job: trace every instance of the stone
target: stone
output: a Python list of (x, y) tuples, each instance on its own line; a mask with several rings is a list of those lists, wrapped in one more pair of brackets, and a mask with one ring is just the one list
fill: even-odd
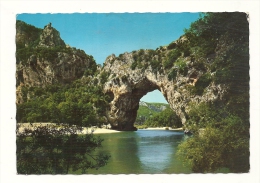
[(40, 41), (38, 45), (38, 47), (49, 47), (62, 46), (66, 46), (65, 42), (60, 38), (60, 34), (56, 29), (51, 26), (51, 23), (50, 23), (46, 26), (45, 26), (40, 36)]
[[(16, 103), (18, 104), (23, 102), (22, 87), (44, 87), (48, 85), (55, 84), (64, 84), (72, 82), (83, 77), (85, 70), (95, 61), (84, 53), (78, 53), (78, 50), (71, 48), (66, 48), (72, 50), (68, 53), (63, 51), (58, 51), (55, 55), (50, 58), (46, 58), (42, 56), (32, 55), (26, 60), (18, 60), (18, 63), (16, 65)], [(39, 36), (40, 40), (38, 44), (35, 48), (39, 47), (39, 48), (43, 47), (43, 49), (62, 48), (67, 46), (60, 37), (60, 33), (56, 29), (52, 27), (51, 23), (44, 27)], [(23, 22), (18, 22), (17, 28), (16, 43), (26, 43), (30, 44), (35, 41), (30, 38), (31, 37), (25, 38), (29, 35), (22, 27), (33, 27)], [(84, 54), (84, 57), (81, 56)], [(37, 39), (37, 37), (34, 38)]]
[[(134, 124), (140, 103), (140, 99), (149, 92), (156, 90), (160, 91), (168, 102), (172, 110), (174, 110), (181, 119), (183, 124), (185, 124), (187, 113), (189, 110), (189, 102), (193, 102), (197, 104), (201, 102), (210, 102), (219, 99), (224, 93), (225, 88), (219, 85), (217, 86), (212, 82), (201, 96), (192, 94), (188, 90), (188, 85), (194, 86), (199, 79), (200, 75), (202, 75), (203, 71), (196, 69), (192, 66), (192, 62), (190, 62), (189, 58), (184, 58), (187, 64), (188, 70), (188, 74), (184, 75), (179, 72), (174, 80), (169, 80), (168, 75), (169, 71), (162, 68), (161, 72), (153, 70), (150, 60), (141, 60), (142, 63), (146, 62), (149, 65), (145, 68), (139, 68), (131, 69), (131, 66), (134, 61), (134, 56), (136, 52), (128, 53), (121, 54), (121, 58), (114, 55), (108, 56), (105, 62), (104, 67), (102, 70), (110, 73), (109, 79), (104, 86), (104, 93), (111, 93), (114, 97), (110, 104), (110, 109), (107, 114), (107, 117), (113, 129), (122, 130), (134, 130)], [(168, 50), (163, 48), (159, 51), (165, 55), (167, 55)], [(182, 37), (182, 41), (186, 41)], [(145, 53), (149, 54), (146, 50)], [(158, 58), (157, 56), (152, 58)]]

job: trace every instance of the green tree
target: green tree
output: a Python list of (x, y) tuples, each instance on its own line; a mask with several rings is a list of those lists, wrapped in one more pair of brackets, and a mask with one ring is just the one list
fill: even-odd
[[(189, 42), (192, 57), (195, 66), (205, 73), (197, 82), (194, 89), (197, 94), (202, 94), (204, 89), (212, 82), (227, 87), (227, 91), (221, 100), (207, 104), (202, 102), (200, 105), (190, 104), (190, 110), (187, 115), (187, 120), (184, 127), (194, 132), (192, 136), (179, 145), (178, 152), (179, 157), (190, 164), (194, 172), (213, 172), (220, 168), (226, 167), (232, 172), (248, 172), (250, 167), (249, 162), (249, 101), (249, 28), (246, 14), (237, 12), (231, 13), (226, 12), (224, 13), (206, 13), (200, 19), (193, 23), (189, 29), (185, 30), (185, 35)], [(215, 72), (212, 76), (207, 71)]]
[(182, 126), (181, 120), (180, 119), (172, 109), (168, 108), (159, 113), (154, 114), (153, 116), (149, 118), (145, 121), (144, 125), (152, 127), (169, 127), (178, 128)]
[(191, 110), (189, 115), (190, 117), (185, 126), (193, 132), (193, 136), (189, 138), (178, 146), (178, 150), (177, 155), (183, 160), (189, 164), (194, 172), (199, 173), (214, 172), (219, 169), (224, 167), (235, 173), (242, 172), (249, 172), (249, 124), (236, 115), (229, 113), (227, 108), (220, 109), (218, 110), (215, 108), (206, 104), (202, 104), (202, 105), (195, 107)]
[(71, 171), (81, 170), (81, 173), (87, 173), (87, 169), (97, 169), (101, 167), (106, 165), (108, 160), (110, 156), (106, 154), (96, 154), (95, 149), (101, 147), (102, 140), (91, 133), (80, 135), (78, 135), (78, 132), (83, 131), (81, 127), (66, 125), (61, 126), (55, 125), (49, 126), (42, 126), (34, 127), (34, 129), (27, 128), (24, 132), (21, 133), (17, 131), (17, 170), (18, 174), (67, 174)]

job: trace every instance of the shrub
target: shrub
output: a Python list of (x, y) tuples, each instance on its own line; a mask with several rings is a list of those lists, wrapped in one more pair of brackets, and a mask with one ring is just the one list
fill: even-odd
[(183, 75), (187, 75), (188, 70), (186, 62), (182, 59), (178, 59), (175, 63), (174, 65), (178, 68), (179, 72)]
[(143, 55), (144, 55), (145, 51), (144, 53), (144, 49), (140, 49), (138, 53), (138, 55), (139, 57)]
[(175, 79), (177, 75), (177, 69), (173, 68), (169, 73), (168, 75), (168, 79), (171, 80)]
[(173, 63), (176, 59), (177, 61), (177, 58), (181, 56), (181, 51), (179, 49), (175, 49), (173, 50), (167, 55), (168, 59), (170, 59)]
[(150, 63), (153, 71), (158, 71), (161, 64), (159, 60), (151, 60), (151, 62)]
[(163, 67), (166, 69), (168, 69), (172, 67), (173, 65), (173, 63), (171, 59), (166, 59), (163, 63)]
[(212, 79), (211, 75), (209, 74), (211, 73), (205, 73), (205, 74), (201, 76), (198, 80), (195, 85), (196, 90), (196, 94), (201, 95), (203, 94), (205, 88), (211, 83)]
[(84, 129), (80, 127), (65, 125), (61, 126), (57, 125), (42, 126), (42, 125), (33, 129), (29, 128), (25, 129), (25, 131), (21, 133), (17, 132), (17, 152), (16, 150), (17, 158), (17, 170), (18, 174), (68, 174), (70, 170), (75, 171), (80, 169), (82, 173), (86, 173), (88, 169), (97, 169), (107, 164), (107, 162), (110, 156), (103, 154), (94, 155), (94, 150), (101, 147), (102, 139), (94, 137), (92, 133), (81, 135), (76, 134)]
[(134, 68), (136, 68), (138, 63), (136, 62), (138, 61), (134, 61), (131, 65), (131, 69), (134, 70), (136, 69)]
[(171, 43), (167, 46), (168, 51), (169, 50), (174, 49), (178, 46), (177, 45), (175, 42), (173, 42)]
[(109, 72), (103, 71), (102, 73), (101, 71), (100, 78), (100, 82), (103, 84), (106, 82), (109, 76)]

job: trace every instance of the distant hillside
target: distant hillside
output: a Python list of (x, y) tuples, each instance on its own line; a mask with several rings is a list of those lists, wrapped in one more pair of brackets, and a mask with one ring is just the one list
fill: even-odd
[(140, 125), (141, 125), (149, 118), (159, 113), (168, 108), (169, 108), (169, 104), (159, 103), (153, 103), (141, 101), (139, 103), (139, 108), (137, 112), (137, 116), (136, 119), (135, 124)]

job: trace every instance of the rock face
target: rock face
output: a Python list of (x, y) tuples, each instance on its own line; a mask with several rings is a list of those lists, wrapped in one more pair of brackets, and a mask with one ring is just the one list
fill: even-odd
[[(18, 22), (16, 27), (17, 31), (16, 37), (17, 49), (17, 53), (16, 76), (17, 96), (16, 103), (23, 103), (23, 98), (22, 87), (32, 87), (36, 86), (40, 87), (44, 87), (47, 85), (58, 83), (61, 84), (69, 83), (73, 81), (82, 77), (87, 69), (91, 67), (96, 67), (95, 61), (94, 61), (92, 56), (86, 55), (84, 51), (75, 49), (65, 45), (64, 41), (60, 37), (59, 32), (49, 24), (42, 30), (29, 25), (23, 22)], [(19, 56), (25, 53), (29, 56), (25, 57)]]
[[(208, 102), (220, 99), (225, 92), (225, 87), (220, 85), (215, 85), (214, 82), (210, 82), (205, 88), (203, 94), (195, 94), (191, 92), (191, 88), (194, 88), (197, 83), (206, 71), (201, 70), (195, 67), (192, 58), (181, 56), (183, 61), (186, 65), (186, 71), (183, 73), (179, 66), (176, 70), (176, 74), (174, 78), (171, 77), (172, 69), (164, 69), (162, 65), (156, 65), (157, 61), (164, 62), (164, 61), (171, 50), (166, 47), (161, 47), (156, 50), (141, 50), (130, 53), (121, 54), (118, 58), (114, 55), (107, 57), (104, 65), (103, 72), (108, 72), (110, 75), (107, 82), (105, 83), (104, 90), (109, 95), (113, 96), (113, 99), (110, 104), (110, 111), (108, 111), (108, 118), (113, 128), (120, 130), (136, 130), (133, 125), (135, 121), (140, 99), (149, 92), (156, 90), (160, 91), (168, 102), (170, 106), (180, 117), (184, 124), (186, 120), (186, 114), (189, 110), (189, 103), (192, 102), (196, 104), (203, 102)], [(133, 67), (137, 59), (140, 67)], [(214, 75), (214, 72), (209, 74)], [(177, 42), (173, 44), (179, 44)]]
[(40, 47), (50, 47), (61, 46), (65, 46), (65, 42), (60, 38), (60, 33), (50, 25), (52, 24), (50, 22), (49, 24), (45, 26), (40, 36), (40, 41), (38, 45)]

